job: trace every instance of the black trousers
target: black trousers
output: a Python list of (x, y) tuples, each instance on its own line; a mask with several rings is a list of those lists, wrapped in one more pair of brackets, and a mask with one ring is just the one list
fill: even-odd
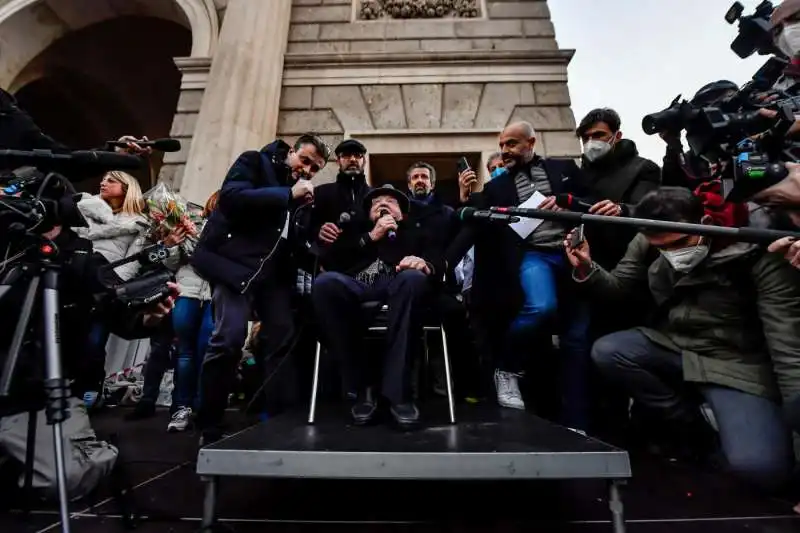
[(361, 391), (374, 384), (368, 371), (372, 365), (364, 351), (362, 343), (365, 325), (361, 312), (361, 304), (365, 302), (378, 301), (388, 305), (386, 349), (384, 356), (381, 389), (383, 396), (395, 405), (412, 401), (412, 376), (413, 362), (410, 335), (417, 335), (422, 324), (419, 309), (429, 289), (428, 276), (416, 270), (405, 270), (393, 277), (369, 286), (341, 273), (327, 272), (320, 275), (313, 284), (312, 297), (321, 339), (332, 355), (342, 366), (342, 372), (346, 387), (350, 390)]
[[(293, 310), (294, 286), (274, 279), (255, 287), (250, 293), (243, 295), (223, 285), (214, 286), (212, 292), (212, 306), (214, 317), (214, 328), (203, 361), (200, 384), (201, 391), (197, 422), (198, 427), (203, 431), (220, 429), (228, 402), (228, 396), (233, 390), (237, 369), (242, 357), (242, 350), (248, 334), (248, 323), (253, 317), (254, 311), (261, 323), (259, 358), (267, 377), (279, 368), (282, 375), (273, 377), (267, 387), (283, 381), (283, 372), (292, 373), (291, 365), (281, 365), (289, 350), (295, 333)], [(285, 398), (285, 403), (291, 403), (295, 398)]]
[[(140, 403), (153, 404), (157, 401), (163, 376), (169, 368), (174, 368), (173, 351), (174, 332), (171, 314), (163, 318), (156, 331), (150, 338), (150, 352), (143, 370), (143, 390)], [(174, 402), (170, 410), (174, 411), (177, 407)]]
[(437, 313), (443, 324), (447, 337), (449, 352), (451, 359), (455, 392), (460, 397), (475, 396), (480, 397), (483, 392), (483, 369), (467, 310), (466, 305), (457, 299), (455, 295), (440, 291), (433, 300), (433, 304)]

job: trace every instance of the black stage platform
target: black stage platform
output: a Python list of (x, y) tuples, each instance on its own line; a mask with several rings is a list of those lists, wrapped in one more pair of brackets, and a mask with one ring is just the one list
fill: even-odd
[[(607, 533), (610, 528), (607, 480), (481, 481), (422, 481), (320, 480), (248, 478), (222, 479), (218, 503), (220, 525), (236, 533), (459, 533)], [(800, 529), (800, 516), (791, 511), (800, 494), (786, 494), (770, 497), (747, 489), (716, 470), (658, 457), (640, 451), (630, 454), (634, 475), (624, 488), (625, 512), (628, 533), (797, 533)], [(168, 434), (169, 411), (160, 409), (154, 418), (133, 422), (122, 421), (129, 408), (110, 408), (92, 418), (94, 427), (103, 435), (116, 434), (123, 449), (122, 462), (131, 473), (137, 509), (143, 517), (135, 533), (198, 533), (205, 489), (196, 472), (198, 435), (191, 431)], [(6, 491), (0, 499), (0, 533), (58, 533), (58, 512), (53, 503), (38, 503), (28, 521), (19, 512), (19, 491)], [(72, 533), (124, 533), (117, 503), (110, 498), (108, 487), (103, 487), (94, 508), (85, 500), (69, 505), (74, 519)], [(458, 405), (459, 422), (485, 419), (482, 406)], [(225, 415), (233, 431), (245, 428), (248, 420), (232, 410)], [(423, 415), (447, 418), (446, 402), (423, 410)], [(326, 423), (333, 414), (320, 413), (319, 422)]]
[(613, 532), (622, 533), (625, 529), (618, 483), (632, 477), (628, 453), (520, 411), (493, 408), (481, 410), (481, 416), (453, 425), (428, 425), (411, 432), (401, 432), (385, 426), (355, 427), (345, 424), (341, 416), (322, 415), (315, 425), (307, 425), (305, 413), (286, 414), (243, 431), (199, 451), (197, 473), (207, 482), (203, 526), (210, 529), (216, 518), (217, 478), (225, 476), (278, 478), (388, 480), (487, 480), (604, 479), (609, 481)]

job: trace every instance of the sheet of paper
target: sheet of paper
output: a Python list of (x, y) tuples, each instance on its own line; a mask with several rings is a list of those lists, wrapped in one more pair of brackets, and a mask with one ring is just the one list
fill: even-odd
[[(527, 239), (543, 221), (542, 219), (521, 218), (519, 222), (508, 224), (522, 239)], [(536, 190), (533, 195), (527, 200), (517, 207), (528, 209), (535, 209), (544, 201), (546, 197)]]

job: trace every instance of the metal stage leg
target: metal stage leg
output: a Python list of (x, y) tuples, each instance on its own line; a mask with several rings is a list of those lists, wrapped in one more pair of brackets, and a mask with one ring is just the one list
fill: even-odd
[(218, 488), (218, 477), (212, 476), (203, 478), (205, 485), (205, 492), (203, 506), (203, 514), (201, 526), (201, 533), (212, 533), (216, 525), (216, 507)]
[(624, 517), (622, 497), (620, 488), (625, 482), (621, 480), (612, 480), (609, 484), (609, 505), (612, 516), (613, 533), (625, 533), (626, 529)]

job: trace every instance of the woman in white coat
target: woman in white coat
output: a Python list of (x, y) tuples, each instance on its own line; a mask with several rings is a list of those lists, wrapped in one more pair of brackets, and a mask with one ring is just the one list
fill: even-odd
[[(145, 204), (139, 183), (132, 175), (118, 171), (113, 171), (106, 174), (101, 181), (99, 195), (83, 194), (77, 205), (88, 226), (73, 228), (79, 236), (92, 241), (94, 254), (103, 258), (104, 262), (111, 263), (130, 256), (138, 237), (147, 229), (147, 220), (143, 214)], [(101, 389), (105, 374), (105, 349), (110, 333), (106, 326), (99, 323), (92, 329), (89, 341), (91, 352), (89, 356), (95, 362), (88, 366), (93, 369), (92, 376), (84, 376), (85, 383), (81, 388), (85, 389), (87, 403), (93, 404), (97, 393)], [(138, 266), (129, 264), (117, 268), (106, 281), (117, 283), (133, 276)]]
[[(119, 171), (113, 171), (106, 174), (101, 181), (99, 195), (84, 194), (77, 206), (87, 222), (88, 227), (73, 228), (80, 236), (93, 242), (94, 253), (100, 255), (109, 263), (120, 260), (135, 253), (134, 246), (139, 236), (148, 228), (148, 222), (143, 213), (145, 204), (139, 183), (132, 175)], [(116, 268), (114, 272), (122, 280), (130, 279), (135, 273), (138, 266), (133, 263)]]

